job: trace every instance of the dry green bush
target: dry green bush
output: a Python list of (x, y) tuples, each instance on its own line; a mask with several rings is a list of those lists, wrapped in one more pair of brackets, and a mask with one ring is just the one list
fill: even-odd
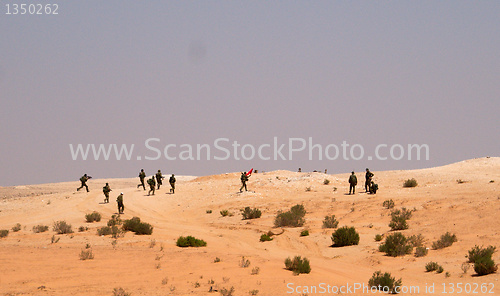
[(36, 225), (38, 226), (33, 226), (33, 232), (35, 233), (39, 233), (48, 231), (49, 226), (43, 225)]

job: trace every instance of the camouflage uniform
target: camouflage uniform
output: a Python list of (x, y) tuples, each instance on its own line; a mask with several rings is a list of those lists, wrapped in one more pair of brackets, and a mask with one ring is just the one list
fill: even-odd
[(378, 184), (376, 184), (372, 181), (370, 185), (369, 193), (372, 194), (376, 194), (376, 193), (378, 189)]
[(120, 193), (119, 197), (118, 195), (116, 202), (117, 200), (118, 208), (118, 212), (119, 214), (123, 214), (124, 210), (123, 197), (123, 193)]
[(89, 176), (88, 178), (87, 174), (84, 174), (80, 179), (81, 183), (81, 187), (77, 188), (77, 192), (78, 191), (84, 187), (85, 187), (87, 192), (89, 192), (89, 189), (87, 185), (86, 184), (87, 180), (88, 182)]
[(156, 173), (156, 178), (158, 186), (159, 187), (156, 189), (160, 189), (160, 185), (162, 185), (162, 180), (164, 177), (162, 175), (161, 170), (158, 170), (157, 175)]
[(240, 179), (242, 183), (242, 185), (240, 189), (240, 192), (242, 192), (242, 190), (244, 187), (246, 192), (247, 190), (246, 182), (250, 179), (249, 178), (246, 173), (245, 171), (243, 174), (242, 172)]
[(155, 177), (153, 175), (150, 180), (149, 178), (147, 182), (150, 186), (150, 191), (148, 193), (148, 197), (152, 191), (154, 196), (156, 183), (155, 181)]
[(371, 172), (370, 172), (368, 168), (366, 169), (365, 180), (365, 192), (368, 192), (369, 190), (372, 178), (375, 175)]
[(357, 184), (357, 178), (354, 172), (354, 170), (349, 178), (350, 189), (349, 190), (349, 194), (351, 194), (351, 190), (354, 195), (355, 193), (355, 187)]
[(144, 190), (146, 190), (144, 181), (146, 176), (146, 175), (143, 169), (141, 169), (141, 173), (140, 171), (139, 176), (141, 184), (138, 184), (137, 187), (138, 188), (142, 186)]
[(107, 183), (106, 182), (106, 186), (103, 187), (103, 192), (105, 196), (104, 203), (109, 203), (109, 195), (110, 191), (113, 191), (110, 188), (109, 184)]
[(174, 194), (175, 192), (175, 184), (176, 180), (174, 176), (174, 174), (171, 174), (173, 175), (169, 178), (169, 182), (171, 187), (170, 192)]

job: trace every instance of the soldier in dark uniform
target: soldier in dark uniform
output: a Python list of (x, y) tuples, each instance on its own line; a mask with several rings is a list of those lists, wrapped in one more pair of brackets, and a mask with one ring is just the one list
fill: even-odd
[(116, 202), (117, 200), (118, 208), (118, 212), (119, 214), (123, 214), (124, 210), (123, 197), (123, 192), (121, 192), (119, 196), (118, 195)]
[(378, 189), (378, 184), (375, 184), (372, 180), (371, 182), (369, 192), (371, 194), (376, 194), (376, 193)]
[(77, 188), (77, 192), (78, 191), (84, 187), (86, 188), (87, 192), (89, 192), (89, 189), (87, 185), (86, 184), (87, 181), (91, 178), (92, 178), (91, 176), (87, 176), (87, 174), (84, 174), (80, 179), (81, 183), (81, 187)]
[(173, 195), (175, 192), (175, 184), (176, 180), (174, 176), (174, 175), (173, 173), (169, 179), (169, 182), (171, 187), (170, 191)]
[(244, 187), (246, 192), (247, 190), (246, 182), (249, 180), (249, 176), (245, 173), (247, 172), (243, 172), (241, 175), (240, 179), (242, 183), (242, 185), (240, 189), (240, 192), (242, 192), (242, 190)]
[(107, 182), (106, 184), (103, 188), (103, 192), (105, 196), (104, 203), (109, 203), (109, 195), (110, 191), (113, 191), (110, 188), (109, 184)]
[(158, 186), (157, 190), (158, 189), (160, 189), (160, 185), (162, 185), (162, 178), (163, 180), (164, 176), (162, 176), (161, 170), (158, 170), (157, 174), (156, 172), (156, 179)]
[(368, 192), (369, 190), (372, 178), (375, 175), (367, 168), (366, 167), (365, 182), (365, 192)]
[(154, 196), (156, 183), (155, 180), (155, 176), (153, 175), (150, 180), (149, 178), (147, 182), (148, 183), (150, 187), (150, 191), (148, 193), (148, 197), (152, 191)]
[(137, 187), (138, 189), (141, 185), (145, 191), (146, 190), (144, 181), (146, 176), (145, 171), (144, 173), (144, 169), (141, 169), (141, 173), (140, 171), (139, 176), (141, 184), (138, 184)]
[(349, 190), (349, 194), (351, 194), (351, 190), (354, 195), (355, 193), (355, 187), (357, 184), (357, 178), (354, 171), (353, 170), (349, 178), (350, 189)]

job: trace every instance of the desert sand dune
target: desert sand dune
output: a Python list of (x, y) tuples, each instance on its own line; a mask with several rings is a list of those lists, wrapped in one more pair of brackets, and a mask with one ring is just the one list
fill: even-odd
[[(401, 278), (404, 286), (418, 287), (420, 292), (405, 293), (411, 295), (450, 294), (450, 285), (487, 284), (487, 291), (497, 294), (500, 290), (499, 274), (476, 276), (472, 266), (465, 274), (461, 267), (469, 250), (476, 245), (500, 247), (500, 158), (479, 158), (435, 168), (407, 171), (373, 171), (380, 190), (376, 195), (364, 194), (364, 172), (357, 172), (359, 184), (355, 195), (347, 195), (349, 173), (332, 175), (320, 173), (280, 171), (253, 174), (248, 183), (249, 192), (239, 193), (239, 172), (197, 178), (177, 176), (176, 193), (170, 195), (168, 181), (152, 196), (147, 196), (147, 190), (137, 189), (138, 179), (91, 179), (88, 183), (91, 192), (76, 192), (79, 182), (16, 186), (0, 188), (0, 229), (11, 229), (17, 222), (23, 226), (20, 230), (0, 239), (0, 295), (113, 295), (113, 289), (120, 287), (134, 295), (219, 295), (208, 290), (235, 287), (234, 295), (249, 295), (251, 290), (258, 290), (258, 295), (337, 295), (333, 293), (315, 293), (301, 289), (299, 293), (292, 293), (289, 287), (306, 286), (367, 284), (374, 271), (390, 272), (395, 278)], [(379, 242), (374, 241), (375, 234), (390, 234), (390, 210), (383, 207), (382, 202), (392, 198), (396, 209), (404, 207), (414, 210), (408, 229), (401, 232), (408, 236), (422, 234), (428, 248), (447, 231), (456, 234), (458, 241), (448, 248), (429, 251), (427, 256), (417, 258), (413, 254), (400, 257), (389, 257), (378, 251)], [(137, 216), (154, 227), (153, 235), (138, 235), (128, 232), (116, 240), (109, 236), (98, 236), (97, 232), (117, 211), (115, 199), (120, 192), (124, 193), (125, 212), (120, 218), (127, 219)], [(341, 226), (354, 226), (360, 235), (359, 245), (333, 249), (331, 236), (334, 229), (322, 229), (322, 221), (326, 215), (335, 215)], [(277, 211), (286, 210), (297, 204), (303, 204), (307, 212), (305, 226), (296, 228), (273, 228)], [(284, 259), (297, 255), (309, 258), (312, 270), (310, 274), (295, 275), (284, 268)], [(190, 235), (205, 240), (208, 246), (197, 248), (178, 248), (176, 244), (177, 237)], [(57, 235), (52, 229), (53, 223), (61, 219), (72, 225), (74, 234)], [(243, 221), (239, 210), (247, 206), (261, 209), (262, 218)], [(442, 265), (445, 273), (425, 272), (425, 264), (433, 260)], [(110, 204), (103, 204), (102, 186), (108, 181), (111, 187)], [(85, 215), (93, 211), (101, 213), (101, 222), (85, 223)], [(91, 260), (80, 260), (79, 254), (89, 244), (95, 257)], [(281, 233), (268, 242), (259, 242), (260, 235), (268, 232)], [(419, 182), (416, 188), (403, 188), (403, 181), (413, 177)], [(33, 233), (32, 227), (39, 224), (49, 225), (49, 232)], [(251, 262), (248, 268), (239, 267), (243, 256)], [(220, 210), (228, 210), (233, 216), (221, 217)], [(310, 236), (300, 237), (300, 231), (309, 229)], [(435, 288), (434, 294), (424, 290), (432, 284)], [(500, 252), (495, 252), (493, 259), (500, 263)], [(364, 295), (345, 291), (343, 295)], [(78, 232), (80, 226), (88, 227), (86, 231)], [(331, 180), (329, 185), (322, 184), (325, 179)], [(462, 290), (461, 295), (473, 295)], [(60, 241), (52, 244), (52, 237)]]

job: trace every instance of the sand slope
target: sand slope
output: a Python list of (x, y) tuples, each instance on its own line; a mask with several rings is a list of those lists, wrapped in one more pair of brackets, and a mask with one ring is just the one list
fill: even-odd
[[(366, 284), (374, 271), (381, 270), (403, 280), (403, 286), (419, 287), (420, 292), (406, 295), (432, 295), (424, 289), (434, 283), (435, 294), (450, 293), (452, 285), (478, 285), (477, 293), (483, 291), (500, 292), (499, 274), (475, 277), (472, 266), (465, 275), (461, 268), (468, 250), (475, 245), (492, 245), (500, 247), (500, 158), (480, 158), (436, 168), (408, 171), (373, 172), (381, 190), (375, 195), (363, 194), (364, 172), (357, 172), (359, 183), (356, 195), (346, 195), (348, 174), (332, 175), (278, 171), (254, 174), (248, 183), (249, 192), (239, 193), (239, 173), (199, 177), (177, 177), (177, 194), (168, 194), (169, 184), (165, 185), (152, 197), (136, 187), (139, 178), (89, 180), (90, 193), (74, 191), (80, 182), (20, 186), (0, 188), (0, 229), (10, 229), (18, 222), (24, 227), (0, 240), (0, 295), (112, 295), (114, 288), (121, 287), (134, 295), (219, 295), (208, 290), (235, 287), (234, 295), (249, 295), (250, 290), (259, 290), (258, 295), (299, 295), (303, 292), (309, 295), (334, 295), (334, 293), (312, 293), (303, 286), (343, 285)], [(397, 208), (415, 209), (404, 235), (423, 234), (428, 247), (447, 231), (457, 234), (458, 242), (443, 250), (429, 250), (428, 256), (417, 258), (412, 255), (391, 258), (378, 251), (379, 243), (374, 241), (375, 234), (389, 234), (390, 211), (382, 206), (383, 200), (393, 199)], [(120, 191), (124, 192), (125, 213), (122, 220), (137, 216), (155, 227), (152, 236), (140, 236), (129, 233), (118, 239), (96, 235), (97, 229), (105, 225), (110, 217), (117, 212), (115, 199)], [(282, 232), (272, 226), (278, 210), (286, 210), (297, 204), (303, 204), (307, 211), (305, 227), (289, 228), (269, 242), (259, 242), (260, 235), (269, 231)], [(340, 226), (354, 226), (361, 236), (359, 245), (332, 249), (331, 229), (322, 229), (322, 220), (333, 213), (340, 222)], [(296, 276), (284, 269), (284, 258), (297, 255), (305, 256), (311, 261), (312, 273)], [(190, 235), (206, 240), (209, 246), (202, 248), (179, 248), (174, 245), (180, 235)], [(55, 235), (51, 225), (57, 220), (64, 220), (73, 225), (74, 234)], [(259, 208), (263, 213), (260, 219), (242, 220), (239, 210), (247, 206)], [(444, 267), (445, 273), (425, 273), (425, 264), (434, 260)], [(95, 259), (80, 261), (79, 254), (87, 244), (91, 245)], [(103, 204), (102, 187), (107, 181), (113, 189), (109, 204)], [(93, 211), (101, 212), (102, 222), (85, 223), (84, 215)], [(34, 234), (31, 228), (39, 224), (50, 225), (49, 232)], [(415, 188), (402, 188), (403, 181), (414, 177), (420, 185)], [(222, 217), (218, 212), (224, 208), (235, 214), (231, 217)], [(246, 268), (239, 267), (243, 256), (252, 263)], [(308, 229), (311, 236), (299, 237), (302, 229)], [(493, 255), (495, 262), (500, 263), (500, 251)], [(363, 295), (344, 290), (343, 295)], [(80, 226), (88, 227), (88, 231), (78, 232)], [(289, 288), (300, 286), (300, 293)], [(259, 268), (258, 274), (251, 274), (255, 267)], [(53, 235), (59, 242), (50, 243)], [(324, 178), (332, 182), (323, 186)], [(473, 295), (462, 290), (461, 295)], [(222, 262), (213, 263), (217, 256)], [(459, 185), (457, 179), (467, 181)]]

